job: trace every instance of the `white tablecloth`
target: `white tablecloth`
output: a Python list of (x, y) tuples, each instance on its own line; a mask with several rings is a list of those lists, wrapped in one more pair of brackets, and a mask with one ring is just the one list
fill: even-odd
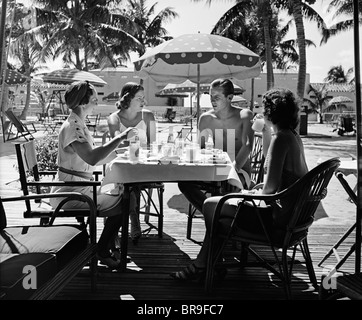
[(227, 180), (232, 185), (242, 189), (242, 184), (234, 167), (228, 158), (226, 164), (196, 163), (175, 163), (162, 161), (161, 163), (156, 161), (133, 163), (121, 157), (118, 157), (109, 163), (106, 168), (105, 175), (102, 184), (117, 183), (117, 182), (126, 183), (151, 182), (167, 182), (190, 181), (223, 181)]

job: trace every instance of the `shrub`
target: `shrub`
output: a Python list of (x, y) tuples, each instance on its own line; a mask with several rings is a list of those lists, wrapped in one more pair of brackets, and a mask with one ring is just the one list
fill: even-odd
[(39, 171), (52, 171), (58, 169), (57, 163), (58, 149), (58, 139), (54, 136), (49, 135), (41, 139), (36, 140), (35, 146), (38, 165)]

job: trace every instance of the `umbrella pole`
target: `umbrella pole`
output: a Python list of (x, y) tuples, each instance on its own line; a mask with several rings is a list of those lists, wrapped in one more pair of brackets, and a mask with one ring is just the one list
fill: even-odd
[(197, 67), (197, 130), (198, 128), (199, 123), (200, 109), (200, 94), (199, 96), (200, 90), (200, 64), (198, 64)]
[(193, 117), (192, 112), (192, 93), (188, 93), (190, 94), (190, 117), (191, 121), (190, 119), (191, 127), (191, 142), (192, 140), (192, 132), (193, 128), (192, 117)]
[(361, 251), (362, 207), (362, 174), (361, 176), (362, 168), (362, 120), (361, 93), (360, 70), (360, 47), (359, 40), (360, 42), (359, 27), (359, 1), (355, 0), (353, 3), (354, 29), (354, 59), (355, 83), (356, 105), (356, 113), (357, 133), (356, 137), (357, 147), (357, 196), (356, 223), (356, 237), (355, 268), (355, 273), (360, 273), (361, 269)]

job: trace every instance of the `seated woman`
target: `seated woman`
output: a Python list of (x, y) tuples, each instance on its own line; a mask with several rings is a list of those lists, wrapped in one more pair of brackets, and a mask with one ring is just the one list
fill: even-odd
[[(295, 130), (298, 124), (299, 118), (299, 107), (292, 92), (287, 89), (281, 88), (279, 89), (272, 89), (268, 91), (263, 95), (264, 117), (265, 124), (262, 132), (263, 136), (263, 151), (266, 156), (266, 176), (262, 191), (261, 189), (262, 194), (273, 194), (286, 188), (303, 176), (308, 172), (302, 141), (299, 135)], [(213, 214), (220, 197), (211, 197), (204, 202), (203, 207), (203, 214), (205, 218), (206, 232), (202, 247), (196, 259), (188, 266), (182, 270), (171, 274), (172, 277), (179, 280), (189, 280), (202, 279), (205, 275), (209, 241), (209, 233), (212, 223)], [(260, 222), (253, 206), (244, 203), (240, 209), (240, 214), (237, 221), (238, 227), (256, 233), (263, 232)], [(271, 228), (277, 225), (281, 225), (286, 222), (287, 218), (286, 214), (289, 210), (290, 205), (286, 200), (280, 203), (280, 208), (277, 210), (267, 206), (261, 209), (264, 222), (267, 228)], [(238, 203), (238, 199), (231, 199), (222, 206), (221, 217), (231, 220), (235, 216)]]
[[(111, 137), (113, 137), (125, 131), (130, 127), (134, 127), (138, 129), (138, 134), (141, 147), (147, 147), (156, 140), (156, 121), (152, 112), (144, 109), (146, 102), (144, 94), (144, 88), (139, 84), (132, 82), (128, 82), (123, 87), (119, 95), (119, 101), (116, 102), (116, 106), (119, 110), (110, 115), (107, 120)], [(135, 243), (142, 236), (139, 218), (140, 194), (140, 188), (133, 187), (131, 192), (130, 211), (129, 213), (131, 225), (131, 238)]]
[[(69, 116), (65, 122), (61, 126), (58, 139), (58, 172), (56, 178), (59, 181), (85, 181), (93, 179), (92, 174), (95, 165), (105, 163), (111, 159), (111, 152), (118, 147), (118, 145), (128, 137), (137, 135), (137, 130), (131, 127), (102, 146), (95, 147), (92, 135), (89, 131), (85, 123), (85, 119), (87, 115), (92, 114), (94, 107), (97, 103), (97, 93), (93, 85), (86, 81), (80, 81), (72, 84), (67, 90), (65, 94), (65, 102), (71, 111)], [(123, 184), (118, 184), (107, 190), (100, 188), (97, 197), (97, 205), (101, 216), (108, 217), (101, 235), (98, 242), (98, 250), (97, 257), (104, 264), (113, 269), (118, 267), (120, 261), (111, 255), (110, 249), (114, 247), (115, 237), (122, 223), (121, 204), (123, 189)], [(57, 186), (52, 188), (52, 192), (79, 192), (88, 195), (93, 199), (93, 186), (79, 187), (67, 186), (61, 187)], [(84, 202), (72, 201), (66, 204), (66, 206), (80, 208), (88, 206)], [(59, 204), (62, 199), (57, 198), (53, 198), (50, 203), (54, 208)]]

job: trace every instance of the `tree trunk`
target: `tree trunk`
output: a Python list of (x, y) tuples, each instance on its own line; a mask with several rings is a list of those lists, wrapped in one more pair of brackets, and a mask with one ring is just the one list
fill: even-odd
[(274, 87), (274, 77), (273, 73), (272, 56), (270, 33), (268, 14), (269, 10), (263, 10), (263, 26), (265, 43), (266, 59), (267, 79), (267, 90), (269, 90)]
[(251, 80), (251, 95), (250, 106), (250, 110), (253, 111), (254, 107), (254, 86), (255, 82), (253, 77)]
[[(30, 78), (31, 73), (30, 62), (30, 57), (29, 48), (25, 45), (22, 51), (22, 57), (23, 65), (25, 70), (24, 74)], [(25, 120), (30, 106), (31, 81), (28, 81), (27, 84), (25, 103), (24, 108), (20, 116), (20, 120)]]
[(297, 94), (300, 99), (304, 98), (305, 87), (306, 77), (306, 54), (305, 37), (305, 33), (302, 13), (300, 0), (295, 0), (291, 3), (293, 3), (293, 13), (295, 21), (296, 27), (297, 39), (299, 51), (299, 68), (298, 75), (297, 90)]

